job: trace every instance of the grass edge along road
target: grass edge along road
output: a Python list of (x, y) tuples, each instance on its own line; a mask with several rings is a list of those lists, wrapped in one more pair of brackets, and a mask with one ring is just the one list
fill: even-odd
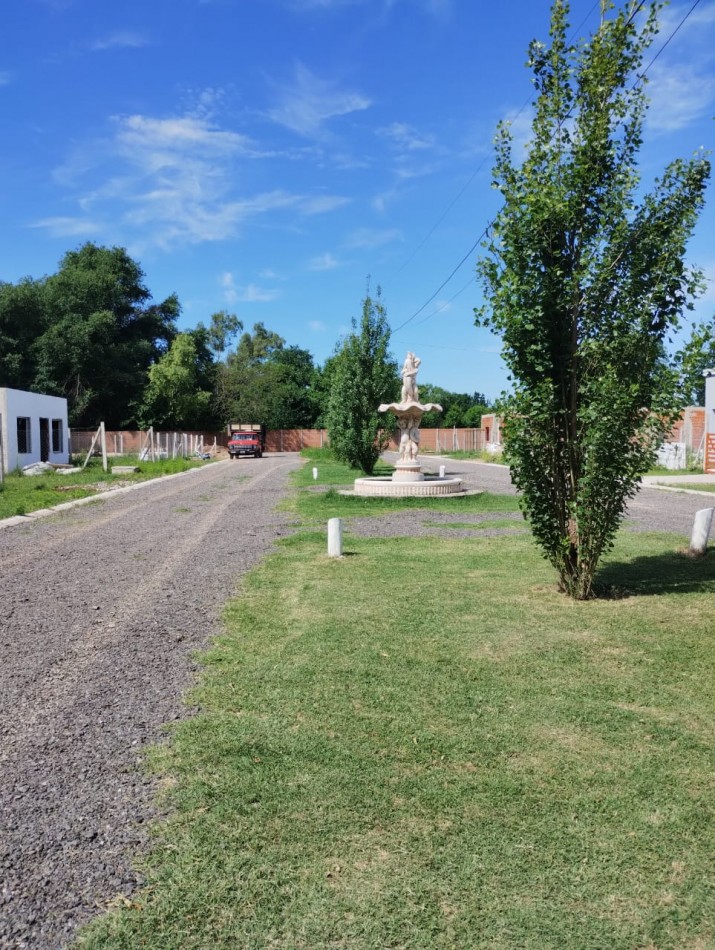
[[(180, 473), (210, 463), (199, 459), (180, 458), (154, 461), (138, 461), (136, 457), (112, 458), (109, 472), (104, 472), (99, 459), (92, 459), (83, 471), (64, 474), (48, 471), (40, 475), (28, 476), (16, 471), (8, 474), (0, 485), (0, 520), (30, 514), (35, 511), (56, 506), (63, 503), (88, 497), (101, 497), (103, 492), (112, 488)], [(112, 473), (111, 466), (135, 466), (138, 472)]]
[[(326, 557), (325, 519), (355, 511), (355, 499), (313, 491), (309, 465), (291, 505), (302, 526), (244, 582), (242, 594), (226, 608), (223, 634), (204, 657), (201, 681), (189, 698), (201, 711), (172, 729), (170, 742), (154, 750), (150, 763), (163, 787), (168, 819), (156, 827), (153, 852), (141, 861), (148, 885), (123, 906), (96, 920), (82, 935), (81, 948), (227, 948), (509, 948), (703, 948), (715, 942), (712, 880), (713, 556), (693, 562), (677, 554), (674, 536), (622, 532), (601, 578), (624, 596), (576, 604), (556, 592), (554, 575), (527, 536), (456, 538), (439, 536), (410, 538), (357, 537), (344, 522), (344, 559)], [(493, 506), (489, 495), (463, 500), (465, 519)], [(350, 482), (352, 474), (332, 469), (335, 481)], [(513, 498), (496, 502), (505, 513)]]

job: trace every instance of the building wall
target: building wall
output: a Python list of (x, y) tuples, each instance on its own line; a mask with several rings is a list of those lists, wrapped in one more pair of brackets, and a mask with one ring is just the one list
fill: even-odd
[(667, 443), (684, 443), (689, 451), (695, 453), (702, 452), (705, 433), (706, 411), (704, 407), (690, 406), (684, 409), (680, 418), (673, 427), (666, 440)]
[[(69, 442), (67, 402), (65, 398), (0, 387), (0, 413), (2, 420), (3, 464), (6, 473), (41, 460), (43, 453), (41, 429), (41, 420), (47, 420), (47, 428), (46, 461), (53, 463), (67, 463), (69, 459)], [(19, 453), (17, 419), (29, 419), (29, 451)], [(61, 450), (57, 451), (53, 450), (53, 421), (61, 438)]]
[(705, 425), (706, 430), (705, 439), (705, 471), (715, 473), (715, 367), (705, 370), (706, 381), (705, 404), (705, 412), (706, 416)]

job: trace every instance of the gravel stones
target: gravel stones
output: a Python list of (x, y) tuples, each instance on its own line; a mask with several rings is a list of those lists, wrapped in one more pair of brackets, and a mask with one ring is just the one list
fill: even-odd
[(195, 672), (192, 652), (205, 646), (218, 629), (221, 606), (234, 594), (241, 574), (250, 569), (291, 526), (275, 508), (285, 491), (288, 471), (301, 463), (296, 456), (273, 456), (241, 465), (220, 462), (185, 475), (144, 484), (140, 490), (104, 496), (101, 501), (0, 530), (0, 651), (0, 948), (48, 950), (65, 946), (78, 926), (112, 902), (127, 896), (141, 883), (130, 862), (132, 854), (145, 843), (145, 826), (153, 814), (154, 785), (139, 769), (143, 748), (161, 739), (163, 725), (189, 713), (181, 699)]

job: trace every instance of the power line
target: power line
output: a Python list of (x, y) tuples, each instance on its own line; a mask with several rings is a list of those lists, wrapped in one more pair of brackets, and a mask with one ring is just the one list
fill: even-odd
[[(406, 320), (391, 332), (396, 333), (414, 320), (435, 298), (444, 287), (448, 284), (486, 235), (489, 229), (494, 223), (495, 219), (491, 219), (487, 224), (475, 242), (445, 280), (440, 285), (434, 293)], [(695, 0), (692, 5), (665, 42), (645, 68), (638, 76), (632, 90), (636, 87), (638, 83), (644, 80), (649, 70), (667, 47), (702, 0)], [(464, 192), (484, 164), (484, 159), (459, 193), (406, 262), (407, 264), (424, 244)], [(628, 18), (629, 25), (647, 0), (641, 0)], [(575, 32), (578, 32), (591, 15), (598, 3), (597, 1), (592, 7)], [(440, 307), (421, 321), (419, 325), (441, 312), (445, 307)], [(519, 117), (529, 103), (528, 99), (516, 114), (515, 119)], [(470, 280), (448, 303), (465, 290), (474, 281)], [(397, 273), (403, 270), (404, 264)]]
[(489, 222), (472, 246), (446, 279), (419, 309), (412, 314), (409, 318), (392, 331), (395, 333), (409, 323), (425, 309), (435, 298), (443, 288), (452, 278), (465, 262), (481, 241), (485, 236), (492, 222)]
[[(471, 277), (454, 295), (426, 316), (415, 325), (419, 326), (426, 322), (430, 319), (443, 311), (459, 296), (471, 285), (476, 282), (476, 277)], [(398, 327), (393, 333), (397, 333), (402, 327)]]
[[(487, 161), (487, 156), (484, 156), (455, 197), (451, 201), (423, 238), (393, 274), (391, 279), (399, 275), (414, 258), (453, 208), (468, 189)], [(590, 18), (595, 10), (599, 5), (600, 0), (596, 1), (574, 31), (570, 42), (572, 42), (581, 29)], [(528, 96), (511, 121), (515, 122), (529, 105), (531, 97)], [(640, 7), (646, 0), (640, 0)]]

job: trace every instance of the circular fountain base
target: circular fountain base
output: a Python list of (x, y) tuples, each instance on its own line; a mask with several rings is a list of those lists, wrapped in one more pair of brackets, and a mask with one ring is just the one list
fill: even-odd
[(445, 477), (424, 477), (420, 480), (393, 480), (393, 476), (359, 478), (355, 480), (353, 492), (341, 492), (341, 494), (350, 494), (369, 497), (437, 497), (467, 495), (466, 490), (461, 479)]

